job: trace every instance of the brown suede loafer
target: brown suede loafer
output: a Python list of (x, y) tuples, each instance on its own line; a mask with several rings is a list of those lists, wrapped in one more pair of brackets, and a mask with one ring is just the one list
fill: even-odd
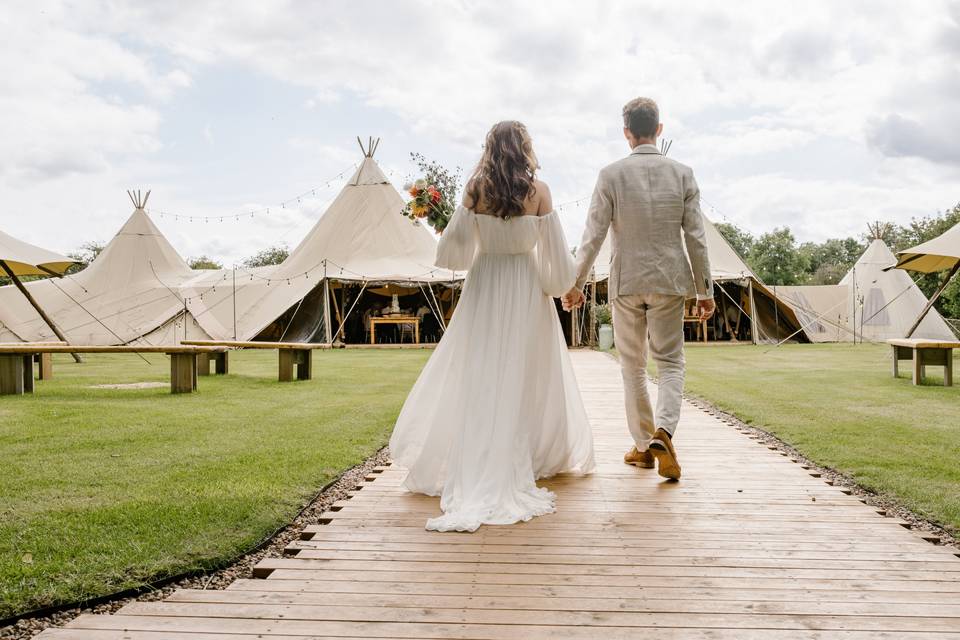
[(653, 455), (649, 450), (640, 452), (635, 445), (631, 450), (624, 455), (624, 463), (642, 468), (651, 469), (655, 467), (655, 460)]
[(657, 460), (658, 474), (664, 477), (675, 480), (679, 480), (681, 476), (681, 468), (676, 456), (670, 435), (662, 429), (657, 429), (649, 445), (649, 449), (652, 454)]

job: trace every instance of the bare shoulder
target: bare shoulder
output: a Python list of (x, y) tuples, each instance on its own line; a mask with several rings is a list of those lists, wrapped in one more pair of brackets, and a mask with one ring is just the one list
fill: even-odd
[(536, 215), (541, 216), (548, 214), (553, 210), (552, 194), (547, 183), (541, 180), (535, 180), (534, 184), (536, 191), (534, 197), (536, 204)]

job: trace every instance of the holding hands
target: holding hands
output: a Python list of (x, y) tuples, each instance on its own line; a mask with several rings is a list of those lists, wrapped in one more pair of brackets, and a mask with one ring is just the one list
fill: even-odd
[(569, 311), (575, 308), (581, 307), (585, 301), (585, 296), (583, 291), (575, 286), (569, 291), (561, 297), (562, 306), (565, 311)]

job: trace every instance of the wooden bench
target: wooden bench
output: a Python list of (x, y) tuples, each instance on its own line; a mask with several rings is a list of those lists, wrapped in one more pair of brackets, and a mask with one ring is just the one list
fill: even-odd
[(219, 347), (124, 345), (120, 346), (88, 346), (42, 343), (9, 343), (0, 345), (0, 395), (18, 395), (34, 392), (33, 363), (35, 358), (39, 357), (41, 378), (45, 380), (52, 376), (52, 353), (163, 353), (170, 356), (171, 370), (170, 380), (172, 393), (189, 393), (197, 390), (197, 357), (202, 354), (208, 355), (225, 351)]
[[(181, 344), (202, 347), (212, 347), (246, 349), (269, 349), (278, 351), (278, 378), (281, 383), (294, 380), (312, 380), (312, 359), (313, 351), (317, 349), (330, 349), (330, 345), (323, 343), (298, 343), (247, 341), (224, 341), (190, 340)], [(225, 374), (227, 367), (226, 353), (222, 356), (223, 370)], [(218, 373), (220, 373), (220, 361), (218, 360)]]
[[(53, 369), (52, 354), (48, 353), (39, 353), (34, 356), (34, 361), (39, 363), (37, 380), (51, 380), (53, 376)], [(61, 341), (51, 341), (49, 342), (32, 342), (0, 343), (0, 347), (7, 346), (52, 346), (65, 345), (68, 343)], [(32, 376), (32, 362), (29, 370)]]
[(910, 339), (905, 338), (886, 340), (893, 348), (893, 376), (898, 377), (900, 360), (913, 360), (912, 379), (914, 385), (920, 385), (925, 375), (925, 367), (929, 365), (944, 367), (943, 386), (952, 386), (953, 368), (953, 349), (960, 348), (960, 341), (945, 341), (921, 339)]

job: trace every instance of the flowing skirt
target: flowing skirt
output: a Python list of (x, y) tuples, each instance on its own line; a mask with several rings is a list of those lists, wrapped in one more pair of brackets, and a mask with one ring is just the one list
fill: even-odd
[(399, 416), (390, 444), (393, 458), (409, 470), (403, 485), (412, 492), (441, 496), (442, 516), (428, 520), (426, 529), (442, 531), (474, 531), (482, 524), (510, 524), (555, 511), (555, 494), (536, 485), (535, 480), (564, 472), (583, 474), (595, 470), (592, 436), (553, 301), (542, 292), (534, 254), (479, 254), (470, 270), (458, 306), (444, 335), (410, 393)]

